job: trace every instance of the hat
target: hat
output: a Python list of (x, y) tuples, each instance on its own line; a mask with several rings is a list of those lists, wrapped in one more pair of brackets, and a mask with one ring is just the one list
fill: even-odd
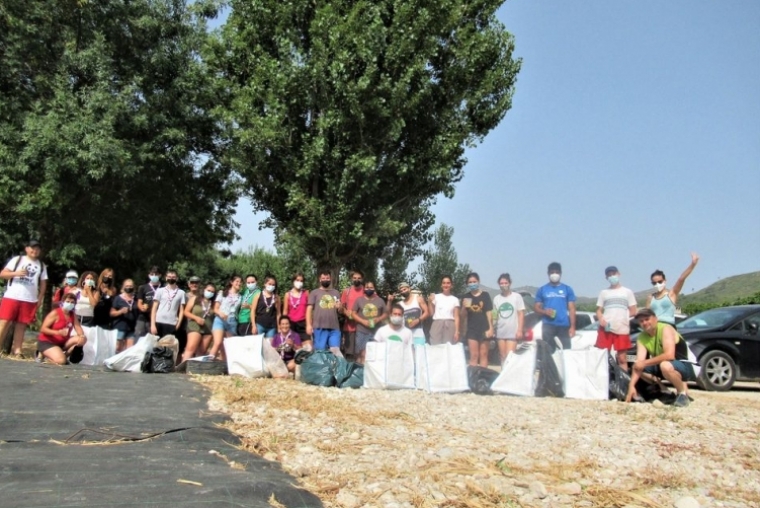
[(66, 273), (65, 277), (67, 278), (71, 277), (76, 278), (78, 278), (78, 273), (74, 270), (70, 270)]
[(404, 281), (404, 282), (399, 283), (398, 288), (399, 290), (403, 288), (411, 288), (410, 284), (409, 283)]
[(28, 241), (26, 245), (28, 247), (39, 247), (41, 246), (38, 240), (37, 240), (32, 239)]
[(198, 282), (198, 284), (201, 280), (200, 277), (196, 276), (192, 276), (187, 280), (190, 282)]
[(643, 308), (639, 310), (638, 310), (634, 317), (636, 319), (638, 319), (644, 317), (653, 317), (657, 315), (649, 308)]
[(609, 275), (611, 273), (619, 273), (619, 271), (617, 267), (613, 265), (612, 266), (608, 266), (605, 270), (605, 275)]

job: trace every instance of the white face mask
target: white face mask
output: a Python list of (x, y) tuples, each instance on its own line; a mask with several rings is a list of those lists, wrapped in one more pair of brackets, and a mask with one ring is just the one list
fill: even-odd
[(274, 292), (275, 288), (275, 286), (273, 285), (266, 285), (265, 288), (267, 292)]
[(206, 299), (210, 299), (213, 298), (214, 294), (214, 292), (210, 291), (204, 291), (204, 296)]
[(402, 325), (404, 320), (403, 316), (399, 316), (392, 315), (389, 319), (391, 324), (395, 326), (397, 326)]
[(556, 273), (553, 273), (549, 275), (549, 280), (553, 283), (557, 283), (560, 281), (561, 277), (561, 275)]
[(608, 282), (613, 286), (617, 285), (619, 282), (619, 276), (615, 275), (610, 275), (612, 276), (607, 277)]
[(298, 290), (302, 289), (303, 285), (303, 281), (296, 280), (293, 284), (295, 289), (299, 289)]
[(75, 307), (75, 303), (73, 302), (67, 302), (69, 301), (62, 303), (62, 307), (65, 312), (69, 312), (73, 311)]
[(655, 285), (655, 289), (658, 293), (665, 289), (666, 285), (664, 282), (662, 283), (656, 283)]

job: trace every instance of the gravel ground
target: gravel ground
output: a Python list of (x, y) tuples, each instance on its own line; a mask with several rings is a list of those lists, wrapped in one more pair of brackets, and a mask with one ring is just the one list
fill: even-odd
[(400, 508), (441, 506), (454, 507), (751, 507), (760, 508), (760, 442), (756, 437), (760, 422), (760, 393), (718, 394), (692, 390), (693, 403), (687, 409), (649, 404), (453, 394), (430, 394), (418, 391), (343, 390), (310, 386), (297, 381), (204, 376), (195, 378), (212, 389), (211, 409), (230, 413), (230, 428), (243, 437), (247, 449), (282, 464), (306, 488), (318, 494), (327, 507), (369, 507)]

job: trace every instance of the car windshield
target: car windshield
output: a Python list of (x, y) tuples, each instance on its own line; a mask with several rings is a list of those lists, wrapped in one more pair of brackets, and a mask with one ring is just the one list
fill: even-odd
[(599, 324), (595, 322), (592, 323), (582, 328), (582, 330), (586, 330), (595, 331), (599, 329)]
[(678, 329), (712, 328), (723, 326), (738, 318), (746, 313), (746, 309), (738, 308), (716, 308), (697, 314), (686, 319), (678, 324)]

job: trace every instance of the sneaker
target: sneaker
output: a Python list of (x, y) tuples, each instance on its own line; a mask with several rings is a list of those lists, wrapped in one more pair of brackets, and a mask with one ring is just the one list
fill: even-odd
[(688, 407), (690, 403), (690, 401), (689, 396), (684, 393), (680, 393), (677, 397), (673, 404), (673, 406), (678, 407)]

